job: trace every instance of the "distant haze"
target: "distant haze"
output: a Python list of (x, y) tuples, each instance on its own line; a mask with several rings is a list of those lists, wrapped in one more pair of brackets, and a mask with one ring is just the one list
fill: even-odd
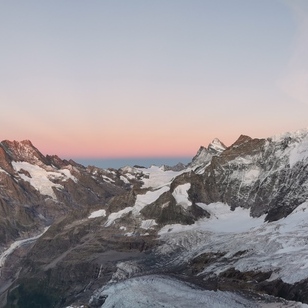
[(102, 159), (96, 158), (93, 159), (89, 158), (78, 158), (72, 159), (76, 162), (81, 164), (85, 166), (95, 166), (101, 168), (113, 168), (118, 169), (122, 167), (128, 166), (132, 167), (136, 165), (144, 167), (149, 167), (152, 165), (160, 166), (164, 165), (173, 166), (179, 163), (187, 164), (191, 162), (192, 158), (188, 157), (175, 157), (173, 158), (170, 157), (166, 158), (128, 158), (110, 159), (112, 158), (107, 159), (101, 158)]

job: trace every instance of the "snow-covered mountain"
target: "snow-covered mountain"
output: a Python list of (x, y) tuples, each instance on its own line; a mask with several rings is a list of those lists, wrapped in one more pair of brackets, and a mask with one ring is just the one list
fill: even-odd
[(243, 135), (229, 148), (216, 138), (207, 148), (201, 147), (189, 165), (166, 166), (138, 167), (127, 167), (117, 170), (83, 166), (71, 161), (62, 160), (56, 156), (44, 156), (29, 141), (17, 142), (2, 141), (0, 145), (0, 256), (1, 273), (0, 288), (2, 307), (33, 307), (38, 300), (42, 307), (79, 307), (86, 305), (93, 307), (195, 307), (202, 305), (214, 307), (304, 307), (308, 300), (308, 261), (307, 257), (308, 205), (308, 129), (264, 139), (254, 139)]
[(208, 146), (207, 148), (203, 146), (200, 147), (197, 153), (193, 158), (191, 163), (188, 165), (197, 173), (202, 173), (204, 172), (204, 168), (211, 162), (213, 156), (219, 156), (226, 148), (226, 146), (217, 138), (215, 138)]

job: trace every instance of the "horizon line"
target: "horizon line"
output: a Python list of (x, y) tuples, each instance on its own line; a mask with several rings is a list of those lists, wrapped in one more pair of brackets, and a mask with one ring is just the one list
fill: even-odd
[(143, 167), (160, 166), (164, 165), (173, 167), (179, 163), (186, 165), (192, 161), (192, 157), (188, 157), (144, 157), (140, 158), (136, 157), (130, 158), (131, 157), (113, 158), (70, 158), (80, 164), (84, 166), (93, 166), (101, 168), (115, 168), (117, 169), (128, 166), (132, 167), (137, 165)]
[[(195, 156), (196, 154), (192, 155), (171, 155), (151, 156), (94, 156), (88, 155), (90, 156), (76, 156), (72, 155), (71, 157), (68, 158), (75, 159), (95, 159), (112, 160), (131, 159), (167, 159), (186, 158), (191, 158)], [(67, 160), (68, 156), (69, 155), (64, 155)]]

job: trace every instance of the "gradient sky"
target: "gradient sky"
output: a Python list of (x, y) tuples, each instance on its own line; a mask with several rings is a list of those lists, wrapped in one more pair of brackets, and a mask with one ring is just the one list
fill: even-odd
[(74, 0), (55, 0), (51, 1), (31, 0), (0, 0), (0, 35), (1, 39), (0, 58), (0, 128), (1, 139), (18, 140), (29, 139), (45, 154), (56, 154), (62, 157), (100, 157), (193, 156), (201, 145), (207, 146), (215, 136), (230, 146), (241, 133), (259, 138), (308, 127), (308, 1), (304, 0), (95, 0), (88, 1)]

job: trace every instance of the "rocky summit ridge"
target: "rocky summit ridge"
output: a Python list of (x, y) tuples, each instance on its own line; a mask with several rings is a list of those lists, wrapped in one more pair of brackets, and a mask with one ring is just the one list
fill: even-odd
[[(187, 166), (180, 164), (176, 166), (127, 167), (119, 169), (101, 169), (94, 166), (85, 167), (71, 160), (63, 160), (57, 156), (44, 155), (29, 141), (1, 141), (0, 147), (0, 303), (2, 307), (94, 307), (110, 307), (120, 303), (124, 307), (146, 307), (126, 290), (137, 284), (139, 289), (151, 281), (157, 288), (155, 296), (149, 291), (143, 290), (141, 302), (154, 298), (167, 304), (198, 289), (202, 288), (202, 301), (215, 306), (215, 298), (207, 290), (217, 290), (216, 296), (233, 307), (271, 307), (272, 302), (286, 307), (304, 307), (301, 303), (308, 303), (308, 249), (306, 245), (308, 202), (308, 130), (303, 130), (263, 139), (255, 139), (242, 135), (229, 148), (216, 138), (206, 147), (202, 146)], [(159, 292), (163, 284), (173, 295), (166, 299)], [(190, 307), (196, 307), (199, 302), (191, 298)], [(182, 284), (188, 282), (191, 290)]]
[(204, 166), (210, 162), (213, 156), (217, 156), (221, 154), (227, 147), (217, 138), (215, 138), (208, 146), (207, 148), (203, 146), (200, 147), (197, 153), (193, 158), (191, 163), (188, 165), (191, 167), (197, 167)]

